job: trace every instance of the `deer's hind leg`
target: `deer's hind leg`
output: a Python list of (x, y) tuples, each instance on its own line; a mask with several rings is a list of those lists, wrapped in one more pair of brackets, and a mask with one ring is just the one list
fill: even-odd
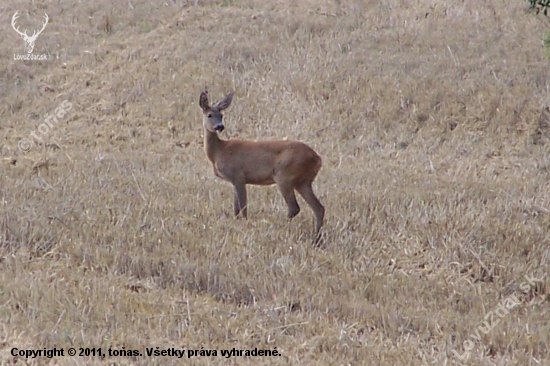
[(297, 187), (297, 190), (304, 199), (313, 210), (316, 218), (316, 235), (318, 236), (323, 223), (325, 211), (324, 207), (318, 199), (313, 191), (311, 183), (305, 183)]
[(283, 197), (288, 208), (288, 212), (287, 216), (290, 220), (297, 215), (301, 211), (297, 201), (294, 190), (294, 187), (286, 181), (275, 178), (276, 183)]

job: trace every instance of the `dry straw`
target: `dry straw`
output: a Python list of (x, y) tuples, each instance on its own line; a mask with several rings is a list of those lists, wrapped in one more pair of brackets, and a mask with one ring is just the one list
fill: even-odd
[[(198, 349), (199, 356), (187, 361), (199, 365), (228, 364), (224, 357), (200, 356), (200, 350), (277, 349), (281, 357), (234, 357), (232, 363), (246, 365), (549, 365), (548, 292), (550, 205), (548, 66), (541, 40), (547, 30), (543, 22), (525, 11), (525, 2), (479, 1), (292, 1), (288, 0), (176, 1), (23, 2), (10, 0), (3, 3), (0, 73), (0, 155), (0, 288), (0, 364), (14, 364), (10, 348), (29, 349), (85, 347), (142, 352), (144, 357), (66, 357), (32, 359), (35, 365), (182, 364), (178, 358), (145, 356), (145, 349)], [(197, 97), (205, 84), (216, 97), (234, 89), (237, 100), (226, 117), (223, 138), (297, 140), (314, 147), (324, 161), (314, 188), (326, 210), (323, 246), (311, 245), (312, 214), (301, 214), (289, 223), (284, 202), (275, 187), (249, 188), (248, 221), (233, 219), (231, 185), (215, 178), (202, 146), (203, 129)], [(464, 363), (455, 357), (489, 312), (514, 293), (520, 302), (489, 333), (481, 334)], [(46, 12), (50, 22), (37, 39), (32, 52), (51, 56), (45, 61), (14, 60), (10, 55), (23, 51), (22, 38), (11, 28), (10, 19), (17, 10), (20, 30), (38, 28)], [(25, 155), (17, 145), (66, 99), (73, 105), (72, 110)], [(525, 275), (541, 279), (525, 293), (517, 290)]]

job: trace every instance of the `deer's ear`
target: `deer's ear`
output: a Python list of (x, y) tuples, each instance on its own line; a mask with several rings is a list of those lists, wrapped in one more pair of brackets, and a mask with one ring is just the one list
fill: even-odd
[(210, 109), (209, 103), (208, 100), (207, 92), (204, 92), (204, 91), (200, 94), (199, 105), (203, 111)]
[(215, 108), (220, 111), (224, 110), (225, 109), (230, 106), (234, 93), (231, 93), (225, 97), (220, 101), (216, 104)]

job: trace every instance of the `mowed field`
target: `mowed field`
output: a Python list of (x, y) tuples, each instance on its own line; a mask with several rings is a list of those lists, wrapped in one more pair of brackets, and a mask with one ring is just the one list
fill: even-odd
[[(68, 365), (550, 365), (550, 248), (550, 146), (549, 71), (542, 40), (550, 24), (542, 17), (524, 13), (528, 2), (476, 1), (267, 1), (263, 0), (74, 2), (69, 0), (25, 2), (7, 0), (0, 7), (0, 159), (0, 364)], [(314, 214), (299, 196), (302, 212), (289, 223), (285, 205), (276, 187), (249, 187), (248, 221), (233, 218), (233, 186), (215, 177), (204, 151), (199, 94), (206, 85), (213, 101), (234, 90), (233, 103), (225, 113), (224, 139), (293, 139), (306, 142), (323, 157), (323, 166), (313, 186), (327, 211), (320, 246), (312, 244)], [(40, 28), (45, 12), (50, 22), (36, 40), (33, 55), (49, 54), (49, 61), (15, 61), (13, 54), (25, 54), (25, 41), (12, 29), (11, 18), (19, 10), (19, 30)], [(143, 356), (68, 357), (68, 347), (137, 350)], [(12, 349), (65, 348), (65, 357), (27, 359), (10, 355)], [(222, 357), (221, 349), (276, 349), (279, 357)], [(192, 358), (148, 357), (146, 348), (197, 350)], [(43, 120), (58, 112), (57, 121), (48, 126)], [(217, 350), (217, 356), (201, 356), (200, 350)]]

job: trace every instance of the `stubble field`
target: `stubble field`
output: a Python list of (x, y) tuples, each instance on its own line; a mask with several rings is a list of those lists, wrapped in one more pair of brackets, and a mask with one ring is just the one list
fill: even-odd
[[(263, 1), (259, 0), (78, 2), (68, 0), (27, 2), (8, 0), (0, 8), (0, 99), (0, 364), (118, 365), (181, 364), (206, 365), (550, 365), (549, 293), (550, 239), (550, 124), (548, 64), (541, 41), (549, 23), (525, 12), (526, 2), (476, 1), (446, 2), (436, 1)], [(249, 187), (249, 220), (233, 219), (233, 187), (215, 177), (204, 152), (199, 94), (206, 85), (213, 100), (235, 90), (234, 101), (225, 114), (224, 139), (294, 139), (306, 142), (324, 158), (314, 188), (327, 211), (321, 246), (312, 246), (313, 212), (299, 197), (302, 212), (288, 223), (285, 203), (275, 187)], [(13, 349), (88, 347), (116, 350), (139, 350), (143, 357), (68, 357), (26, 359), (10, 355)], [(37, 39), (33, 54), (50, 54), (50, 61), (15, 61), (12, 54), (25, 54), (24, 42), (9, 23), (17, 10), (20, 30), (38, 28), (45, 11), (50, 21)], [(219, 356), (147, 357), (146, 348), (216, 350)], [(276, 349), (281, 357), (221, 357), (221, 349)], [(65, 110), (52, 126), (41, 127), (46, 117), (61, 110)]]

